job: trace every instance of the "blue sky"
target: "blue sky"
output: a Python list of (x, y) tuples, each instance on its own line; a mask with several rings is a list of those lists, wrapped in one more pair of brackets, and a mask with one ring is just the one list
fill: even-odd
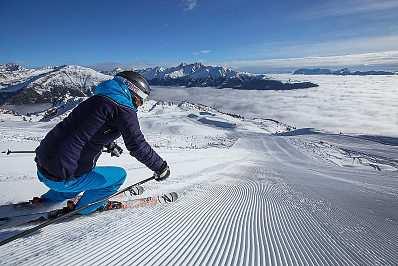
[(350, 66), (374, 67), (383, 69), (394, 68), (398, 65), (398, 0), (352, 0), (314, 1), (283, 0), (277, 1), (256, 0), (250, 1), (239, 0), (219, 1), (204, 0), (112, 1), (74, 1), (33, 1), (5, 0), (0, 2), (0, 21), (2, 28), (0, 39), (0, 63), (15, 62), (32, 66), (68, 64), (90, 65), (108, 63), (117, 63), (133, 66), (174, 65), (183, 61), (189, 63), (199, 61), (209, 64), (227, 65), (240, 70), (261, 72), (306, 66), (327, 66), (331, 67)]

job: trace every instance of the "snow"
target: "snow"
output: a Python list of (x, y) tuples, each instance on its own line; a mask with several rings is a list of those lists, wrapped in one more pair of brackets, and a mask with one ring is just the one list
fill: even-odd
[(210, 78), (213, 79), (226, 78), (230, 78), (237, 77), (239, 73), (227, 68), (219, 66), (206, 66), (200, 63), (188, 64), (182, 63), (175, 67), (165, 68), (159, 67), (149, 68), (140, 71), (146, 79), (151, 80), (157, 78), (163, 79), (166, 78), (176, 79), (177, 78), (188, 77), (194, 80), (198, 80)]
[[(144, 185), (145, 191), (142, 197), (175, 191), (179, 194), (179, 200), (173, 203), (141, 208), (112, 211), (51, 225), (35, 234), (0, 247), (0, 265), (11, 265), (235, 265), (398, 265), (398, 139), (329, 133), (305, 128), (296, 129), (271, 119), (278, 110), (286, 117), (286, 110), (277, 102), (274, 93), (250, 95), (251, 91), (221, 90), (201, 88), (200, 95), (195, 96), (199, 89), (170, 88), (163, 94), (176, 94), (175, 99), (188, 97), (192, 101), (208, 101), (207, 106), (190, 103), (172, 103), (168, 101), (147, 101), (139, 113), (140, 123), (147, 140), (170, 165), (172, 176), (163, 183), (151, 182)], [(22, 202), (47, 190), (35, 177), (35, 167), (32, 154), (0, 155), (0, 204)], [(33, 150), (45, 135), (61, 118), (55, 118), (47, 122), (24, 121), (9, 114), (0, 114), (0, 149)], [(125, 187), (150, 176), (151, 172), (125, 151), (119, 159), (103, 153), (97, 165), (117, 165), (125, 168), (128, 174)], [(247, 115), (257, 110), (252, 106), (261, 101), (262, 116), (243, 118), (218, 111), (210, 106), (220, 104), (224, 112), (228, 98), (236, 106), (236, 96), (242, 96), (244, 107), (232, 108), (231, 113), (246, 111)], [(335, 84), (336, 80), (327, 86), (347, 92), (349, 84), (357, 82), (364, 86), (368, 80), (356, 79)], [(301, 91), (284, 93), (290, 101), (300, 101), (300, 95), (310, 97), (310, 92)], [(0, 229), (0, 240), (16, 233), (24, 228)], [(359, 88), (358, 97), (361, 104), (367, 103), (366, 96), (361, 97), (365, 89)], [(317, 117), (318, 124), (328, 124), (321, 112)], [(385, 91), (392, 89), (386, 80), (382, 85)], [(310, 91), (318, 96), (327, 91), (324, 86), (322, 91)], [(393, 104), (386, 100), (379, 108), (387, 107)], [(156, 98), (163, 95), (158, 87), (155, 91)], [(300, 121), (303, 114), (296, 112), (295, 117)], [(396, 126), (390, 123), (384, 127)], [(354, 117), (347, 120), (353, 122)]]
[(252, 91), (228, 89), (220, 89), (197, 87), (190, 88), (172, 87), (154, 87), (152, 98), (159, 100), (180, 101), (184, 100), (215, 107), (221, 110), (238, 114), (251, 118), (260, 117), (272, 118), (300, 128), (305, 128), (309, 127), (334, 132), (377, 135), (398, 136), (398, 76), (318, 76), (279, 74), (270, 77), (283, 81), (308, 81), (318, 84), (320, 86), (301, 90), (281, 91)]
[(38, 79), (31, 83), (28, 87), (39, 87), (35, 90), (40, 94), (49, 90), (49, 88), (60, 87), (74, 88), (82, 90), (85, 89), (90, 88), (105, 80), (111, 79), (112, 77), (98, 72), (89, 68), (79, 66), (71, 65), (67, 66), (59, 69), (50, 75), (46, 75)]
[(11, 92), (18, 91), (31, 82), (45, 75), (54, 71), (54, 69), (52, 68), (30, 69), (26, 69), (22, 68), (14, 71), (5, 71), (0, 73), (0, 92)]
[[(63, 94), (59, 91), (61, 90), (65, 91), (63, 97), (67, 97), (67, 93), (81, 96), (90, 95), (92, 88), (101, 82), (112, 78), (112, 76), (106, 75), (89, 68), (73, 65), (67, 65), (69, 66), (52, 67), (37, 69), (29, 69), (21, 68), (11, 71), (0, 71), (0, 94), (9, 94), (4, 98), (9, 101), (9, 99), (13, 94), (20, 93), (19, 96), (24, 93), (28, 95), (19, 99), (15, 102), (11, 101), (11, 103), (19, 105), (23, 103), (50, 103), (63, 100), (64, 99), (57, 94)], [(34, 97), (30, 96), (31, 94), (35, 95)], [(50, 99), (50, 94), (52, 98)]]

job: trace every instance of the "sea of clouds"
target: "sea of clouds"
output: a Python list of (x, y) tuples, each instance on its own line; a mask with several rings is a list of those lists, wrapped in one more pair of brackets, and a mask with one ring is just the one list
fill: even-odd
[(154, 87), (153, 97), (155, 100), (186, 101), (203, 104), (214, 107), (223, 111), (237, 113), (249, 118), (258, 117), (276, 119), (300, 128), (309, 127), (327, 131), (336, 132), (394, 136), (398, 136), (398, 76), (307, 76), (284, 74), (274, 74), (273, 78), (285, 81), (291, 80), (310, 81), (320, 85), (319, 87), (301, 90), (281, 91), (250, 91), (230, 89), (166, 87)]

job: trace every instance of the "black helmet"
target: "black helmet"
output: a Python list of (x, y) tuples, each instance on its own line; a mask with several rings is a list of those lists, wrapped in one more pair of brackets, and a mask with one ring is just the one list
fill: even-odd
[(116, 74), (116, 75), (124, 78), (128, 80), (133, 86), (129, 86), (130, 91), (134, 92), (136, 94), (141, 98), (144, 100), (150, 95), (151, 89), (149, 84), (143, 76), (137, 72), (133, 71), (123, 71)]

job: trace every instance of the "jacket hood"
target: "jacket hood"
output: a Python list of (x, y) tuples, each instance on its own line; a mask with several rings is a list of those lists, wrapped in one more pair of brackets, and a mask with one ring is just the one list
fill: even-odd
[(110, 98), (119, 104), (127, 107), (137, 112), (137, 108), (133, 105), (133, 101), (129, 89), (122, 81), (118, 79), (118, 77), (113, 78), (115, 79), (105, 81), (97, 85), (95, 89), (94, 95), (100, 95), (105, 96)]

